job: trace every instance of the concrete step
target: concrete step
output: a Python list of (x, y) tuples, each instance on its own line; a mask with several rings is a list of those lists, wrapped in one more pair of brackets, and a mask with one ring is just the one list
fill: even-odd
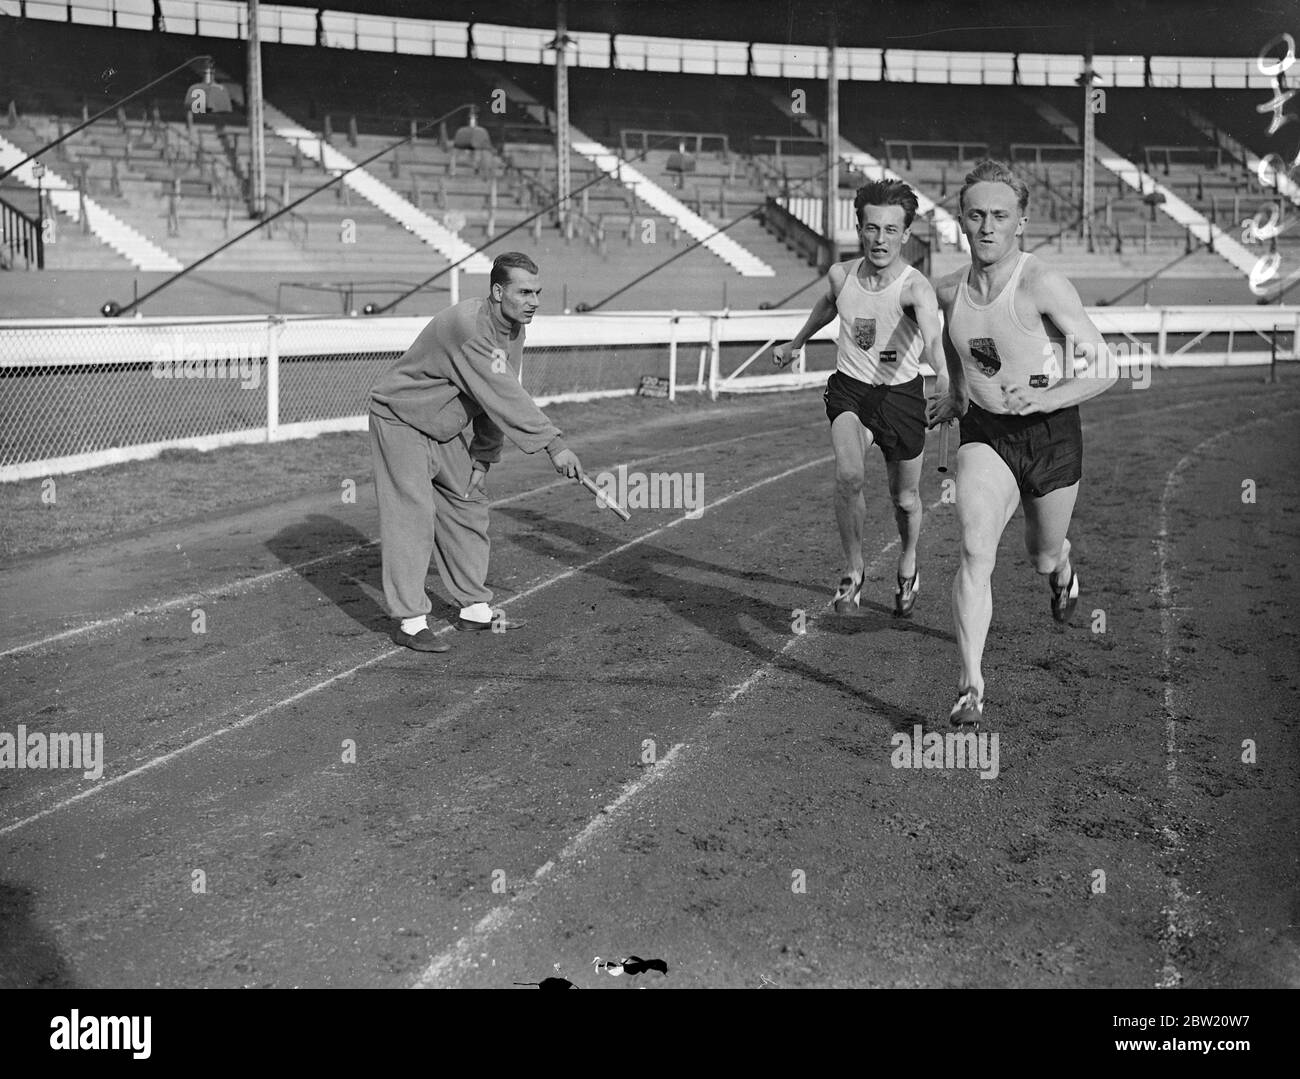
[[(345, 175), (341, 182), (391, 216), (448, 260), (457, 259), (471, 255), (471, 249), (466, 246), (430, 215), (418, 209), (390, 187), (362, 168)], [(266, 109), (267, 123), (282, 138), (296, 142), (304, 151), (323, 158), (332, 169), (349, 170), (355, 161), (324, 144), (307, 130), (268, 103)], [(491, 266), (480, 256), (472, 256), (465, 265), (472, 272), (486, 272)]]
[[(83, 214), (91, 232), (105, 244), (124, 257), (137, 268), (167, 271), (181, 268), (179, 264), (164, 251), (92, 198), (81, 198), (66, 178), (49, 167), (40, 184), (47, 193), (50, 206), (77, 223), (82, 221)], [(20, 146), (0, 137), (0, 168), (16, 166), (27, 154)], [(34, 188), (39, 184), (33, 174), (33, 162), (28, 162), (11, 175), (15, 182)]]

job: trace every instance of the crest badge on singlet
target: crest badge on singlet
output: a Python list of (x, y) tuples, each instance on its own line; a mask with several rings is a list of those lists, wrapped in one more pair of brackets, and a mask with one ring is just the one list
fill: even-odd
[(874, 344), (876, 339), (876, 318), (855, 318), (853, 322), (853, 333), (855, 344), (863, 351), (869, 350)]
[(1001, 369), (1001, 362), (995, 341), (990, 338), (970, 338), (968, 344), (969, 350), (976, 365), (985, 376), (992, 377)]

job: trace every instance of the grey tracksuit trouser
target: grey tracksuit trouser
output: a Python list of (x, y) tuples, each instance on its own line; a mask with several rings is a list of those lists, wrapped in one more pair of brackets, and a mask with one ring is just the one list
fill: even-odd
[(481, 488), (472, 498), (463, 497), (471, 477), (472, 464), (466, 444), (460, 436), (440, 444), (404, 422), (384, 419), (372, 413), (369, 418), (370, 438), (379, 511), (384, 594), (393, 618), (405, 618), (428, 614), (433, 607), (424, 585), (432, 557), (447, 591), (462, 608), (493, 599), (485, 583), (489, 563), (488, 498)]

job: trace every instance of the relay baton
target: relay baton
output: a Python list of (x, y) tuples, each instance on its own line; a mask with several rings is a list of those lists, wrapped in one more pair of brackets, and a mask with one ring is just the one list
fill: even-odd
[(625, 521), (630, 521), (630, 513), (621, 506), (584, 473), (579, 472), (578, 477), (579, 482), (596, 496), (599, 503), (609, 509)]

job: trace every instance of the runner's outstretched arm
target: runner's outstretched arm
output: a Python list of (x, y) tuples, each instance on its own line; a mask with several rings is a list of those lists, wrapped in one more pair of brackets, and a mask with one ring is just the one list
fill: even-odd
[(837, 267), (828, 272), (826, 279), (826, 287), (811, 311), (804, 325), (791, 341), (773, 348), (773, 363), (779, 367), (784, 367), (790, 363), (795, 352), (801, 350), (812, 336), (836, 318), (838, 314), (835, 299), (838, 289), (842, 282), (837, 274)]

